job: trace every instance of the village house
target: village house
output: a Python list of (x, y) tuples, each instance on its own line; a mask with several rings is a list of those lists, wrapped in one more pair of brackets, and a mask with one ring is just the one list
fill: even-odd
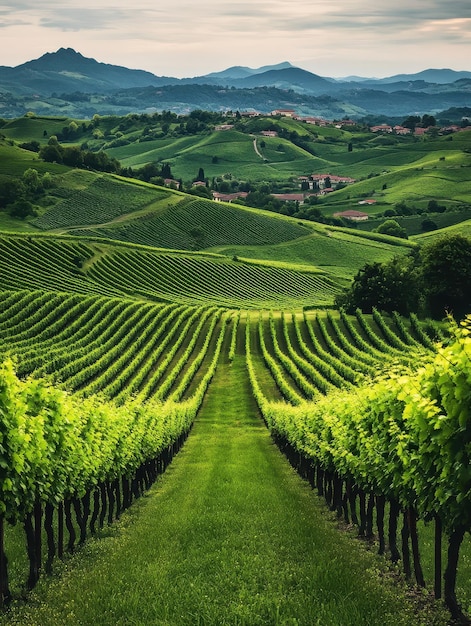
[(277, 199), (284, 202), (298, 202), (299, 204), (303, 204), (306, 198), (305, 194), (299, 193), (293, 193), (277, 194), (273, 193), (272, 196)]
[(370, 131), (374, 133), (381, 132), (386, 133), (390, 133), (394, 132), (392, 126), (385, 124), (380, 124), (382, 125), (378, 125), (372, 126), (370, 127)]
[(317, 125), (323, 127), (327, 126), (331, 123), (330, 121), (323, 118), (315, 117), (306, 117), (301, 120), (309, 124)]
[(277, 137), (278, 135), (279, 134), (275, 131), (271, 130), (263, 130), (265, 131), (261, 131), (261, 135), (267, 137)]
[(302, 188), (308, 185), (309, 189), (317, 189), (322, 190), (326, 188), (326, 184), (329, 183), (328, 187), (334, 190), (341, 184), (351, 184), (357, 181), (350, 177), (346, 177), (329, 174), (313, 174), (309, 176), (298, 176), (298, 183)]
[(395, 134), (402, 135), (410, 134), (412, 129), (398, 125), (397, 125), (393, 127), (393, 130)]
[(230, 124), (223, 124), (215, 126), (214, 130), (217, 131), (226, 131), (230, 130), (234, 128), (234, 125)]
[(368, 220), (369, 216), (368, 214), (360, 211), (352, 210), (348, 210), (341, 212), (337, 212), (333, 214), (333, 217), (344, 218), (353, 221), (364, 221)]
[(168, 187), (179, 190), (180, 188), (180, 181), (173, 179), (169, 178), (165, 178), (164, 181), (165, 186)]
[(335, 127), (338, 128), (342, 128), (347, 127), (356, 126), (357, 122), (353, 121), (355, 120), (347, 119), (343, 119), (345, 120), (341, 120), (335, 123)]
[(214, 200), (220, 202), (231, 202), (239, 198), (246, 198), (249, 192), (244, 192), (224, 193), (213, 191), (212, 194)]
[(277, 116), (288, 117), (293, 118), (295, 115), (295, 110), (289, 109), (276, 109), (271, 112), (272, 117), (273, 116)]

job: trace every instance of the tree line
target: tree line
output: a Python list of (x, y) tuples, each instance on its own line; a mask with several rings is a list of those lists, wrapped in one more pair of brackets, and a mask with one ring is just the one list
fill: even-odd
[(350, 288), (336, 297), (336, 305), (352, 313), (358, 308), (367, 313), (371, 313), (374, 308), (391, 313), (395, 311), (403, 315), (414, 313), (440, 319), (449, 313), (459, 319), (471, 311), (471, 240), (460, 234), (442, 236), (413, 250), (409, 254), (395, 257), (384, 263), (368, 263), (357, 272)]

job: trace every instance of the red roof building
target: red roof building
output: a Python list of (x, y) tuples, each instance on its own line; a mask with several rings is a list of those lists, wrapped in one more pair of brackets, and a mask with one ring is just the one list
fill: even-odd
[(364, 221), (368, 220), (369, 216), (368, 214), (360, 211), (352, 210), (346, 210), (348, 211), (338, 212), (334, 213), (333, 216), (348, 219), (354, 221)]
[(247, 197), (248, 193), (249, 192), (221, 193), (213, 190), (212, 195), (214, 200), (216, 201), (231, 202), (239, 198), (243, 198)]

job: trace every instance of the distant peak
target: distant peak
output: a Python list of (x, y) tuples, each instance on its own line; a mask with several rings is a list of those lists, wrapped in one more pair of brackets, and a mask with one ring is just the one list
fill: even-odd
[(32, 61), (27, 62), (24, 66), (57, 71), (64, 66), (75, 68), (96, 63), (94, 59), (84, 57), (82, 54), (69, 47), (62, 47), (54, 52), (47, 52), (37, 59)]
[(69, 48), (60, 47), (56, 52), (46, 53), (46, 55), (55, 55), (71, 57), (82, 57), (83, 55), (76, 51), (72, 48), (68, 47)]

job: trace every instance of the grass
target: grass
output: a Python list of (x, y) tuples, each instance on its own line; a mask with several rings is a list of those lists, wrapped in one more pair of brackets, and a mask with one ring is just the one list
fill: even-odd
[(355, 233), (344, 232), (334, 229), (316, 228), (311, 235), (286, 243), (270, 246), (227, 246), (215, 248), (220, 253), (229, 256), (236, 255), (241, 258), (264, 260), (268, 263), (283, 262), (300, 266), (311, 265), (339, 278), (351, 279), (356, 272), (366, 263), (373, 260), (381, 262), (389, 260), (392, 256), (406, 252), (408, 248), (389, 244), (385, 241), (378, 241), (357, 237)]
[(141, 502), (102, 538), (90, 542), (60, 568), (57, 575), (40, 583), (27, 602), (0, 619), (0, 624), (55, 626), (66, 624), (111, 626), (152, 624), (158, 626), (230, 625), (363, 626), (446, 624), (446, 619), (416, 610), (405, 588), (397, 587), (392, 577), (380, 573), (383, 568), (380, 560), (347, 535), (339, 533), (308, 486), (295, 473), (274, 446), (259, 417), (250, 392), (244, 359), (237, 354), (232, 365), (221, 362), (190, 439), (163, 478)]

